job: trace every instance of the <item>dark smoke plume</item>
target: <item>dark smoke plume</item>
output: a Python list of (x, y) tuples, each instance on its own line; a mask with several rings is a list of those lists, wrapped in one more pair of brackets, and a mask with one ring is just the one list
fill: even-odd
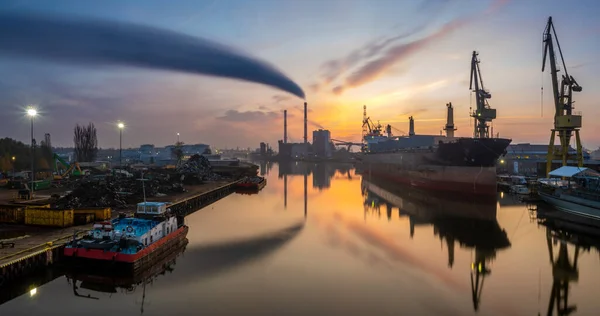
[(272, 66), (257, 59), (247, 56), (228, 47), (202, 39), (167, 30), (121, 22), (107, 21), (16, 13), (6, 13), (0, 13), (0, 54), (36, 58), (71, 63), (123, 65), (186, 72), (238, 79), (265, 84), (285, 91), (304, 99), (305, 95), (302, 89), (294, 82)]

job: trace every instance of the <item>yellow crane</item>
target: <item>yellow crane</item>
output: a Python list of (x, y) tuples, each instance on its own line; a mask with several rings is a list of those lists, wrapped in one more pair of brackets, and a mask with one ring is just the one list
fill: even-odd
[[(551, 171), (552, 165), (552, 161), (556, 158), (560, 157), (563, 166), (566, 166), (569, 158), (569, 152), (571, 136), (575, 133), (576, 141), (576, 160), (579, 167), (583, 167), (583, 155), (579, 131), (582, 126), (582, 114), (573, 114), (573, 106), (572, 93), (582, 91), (582, 87), (568, 73), (561, 49), (551, 17), (549, 17), (544, 33), (543, 40), (544, 46), (542, 72), (545, 68), (547, 55), (550, 68), (553, 92), (553, 99), (555, 107), (554, 124), (551, 135), (547, 156), (546, 176)], [(558, 83), (558, 70), (554, 45), (554, 41), (556, 43), (564, 71), (562, 77), (560, 90)], [(557, 152), (554, 144), (556, 132), (557, 132), (560, 140), (560, 150)]]

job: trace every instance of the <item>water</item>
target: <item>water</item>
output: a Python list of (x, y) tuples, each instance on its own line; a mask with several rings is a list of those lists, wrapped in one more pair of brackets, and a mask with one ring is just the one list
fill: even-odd
[[(0, 315), (129, 315), (141, 313), (148, 315), (220, 315), (243, 314), (276, 315), (545, 315), (561, 315), (557, 310), (577, 309), (571, 315), (597, 315), (600, 304), (597, 290), (600, 283), (600, 256), (597, 247), (585, 247), (583, 235), (574, 235), (580, 242), (576, 269), (565, 269), (565, 257), (573, 265), (576, 243), (562, 243), (546, 237), (557, 232), (537, 223), (536, 213), (507, 195), (500, 195), (498, 202), (454, 201), (404, 189), (400, 191), (374, 180), (364, 182), (348, 165), (294, 164), (281, 167), (269, 164), (267, 187), (257, 195), (234, 194), (186, 218), (190, 230), (186, 250), (172, 261), (157, 267), (149, 273), (157, 276), (141, 276), (134, 280), (120, 279), (104, 280), (124, 285), (112, 293), (112, 286), (99, 287), (90, 276), (76, 276), (75, 289), (71, 276), (55, 275), (50, 271), (22, 283), (21, 295), (0, 305)], [(446, 214), (461, 216), (462, 220), (444, 218)], [(568, 294), (562, 290), (561, 284), (569, 284)], [(553, 277), (552, 259), (558, 263)], [(306, 168), (312, 171), (306, 178), (302, 174)], [(554, 257), (550, 257), (549, 244)]]

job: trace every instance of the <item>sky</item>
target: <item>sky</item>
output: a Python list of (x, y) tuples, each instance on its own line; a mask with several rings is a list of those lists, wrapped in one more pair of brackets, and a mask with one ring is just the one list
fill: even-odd
[[(335, 139), (358, 142), (361, 136), (363, 104), (372, 120), (392, 125), (396, 131), (408, 131), (408, 116), (414, 116), (417, 134), (439, 134), (445, 122), (446, 102), (455, 105), (456, 136), (473, 136), (473, 126), (468, 110), (476, 104), (469, 88), (471, 52), (478, 51), (485, 88), (491, 92), (490, 106), (498, 110), (493, 132), (519, 143), (548, 143), (554, 115), (549, 72), (542, 73), (542, 36), (548, 17), (552, 16), (569, 72), (584, 89), (574, 95), (575, 111), (583, 112), (582, 142), (585, 148), (595, 149), (600, 146), (600, 125), (595, 122), (600, 113), (595, 101), (600, 99), (600, 90), (594, 87), (600, 80), (600, 20), (600, 3), (593, 0), (582, 0), (573, 5), (566, 1), (544, 0), (238, 0), (123, 1), (58, 1), (4, 0), (0, 6), (0, 12), (32, 12), (104, 19), (152, 26), (210, 40), (232, 47), (271, 64), (302, 87), (308, 103), (309, 142), (315, 129), (328, 128)], [(99, 146), (105, 148), (119, 146), (118, 120), (124, 122), (123, 147), (136, 147), (146, 142), (160, 146), (173, 144), (180, 132), (180, 140), (186, 143), (206, 143), (216, 148), (257, 147), (262, 140), (274, 146), (283, 136), (283, 110), (288, 109), (288, 141), (303, 141), (302, 99), (270, 86), (236, 80), (172, 71), (103, 64), (85, 65), (0, 56), (0, 104), (1, 114), (0, 136), (29, 142), (30, 124), (24, 112), (27, 105), (35, 105), (41, 115), (35, 119), (35, 138), (42, 140), (44, 133), (51, 133), (53, 146), (72, 146), (74, 124), (94, 123), (98, 131)]]

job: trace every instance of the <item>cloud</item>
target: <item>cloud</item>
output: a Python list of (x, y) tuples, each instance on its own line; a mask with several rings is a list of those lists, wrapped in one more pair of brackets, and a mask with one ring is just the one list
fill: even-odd
[(237, 110), (227, 110), (223, 116), (217, 117), (217, 119), (226, 121), (235, 122), (263, 122), (266, 120), (278, 119), (281, 114), (277, 112), (271, 111), (246, 111), (242, 112)]
[[(370, 43), (352, 52), (347, 56), (339, 60), (332, 60), (324, 64), (323, 68), (325, 68), (324, 83), (329, 83), (336, 79), (350, 67), (366, 62), (348, 75), (343, 81), (343, 83), (338, 85), (331, 90), (334, 94), (339, 95), (348, 89), (360, 86), (373, 81), (390, 72), (395, 67), (401, 64), (409, 58), (425, 48), (430, 44), (439, 40), (449, 35), (459, 28), (471, 22), (480, 17), (480, 15), (458, 18), (444, 25), (434, 33), (418, 39), (404, 43), (393, 45), (397, 41), (418, 33), (424, 29), (426, 25), (422, 25), (406, 33), (387, 39)], [(486, 10), (484, 14), (488, 15), (494, 13), (509, 2), (509, 0), (494, 0)]]
[(304, 99), (305, 95), (300, 87), (273, 66), (228, 47), (202, 39), (167, 30), (122, 22), (42, 15), (2, 12), (0, 16), (0, 54), (16, 57), (23, 57), (77, 64), (131, 66), (175, 71), (231, 78), (268, 85), (290, 93)]
[(398, 117), (402, 117), (405, 118), (409, 116), (414, 116), (420, 114), (425, 113), (429, 110), (426, 108), (417, 108), (413, 110), (406, 111), (398, 115)]
[[(391, 37), (376, 40), (372, 41), (357, 49), (349, 53), (345, 58), (330, 60), (324, 63), (321, 67), (323, 73), (321, 76), (324, 84), (328, 84), (332, 82), (345, 72), (355, 66), (377, 55), (386, 48), (393, 43), (416, 34), (425, 28), (425, 25), (421, 25), (405, 33)], [(318, 90), (320, 84), (313, 84), (314, 90)]]
[(278, 103), (292, 99), (291, 98), (291, 97), (283, 95), (275, 95), (271, 98), (276, 102), (274, 103)]
[(347, 77), (343, 86), (335, 87), (339, 94), (348, 88), (360, 86), (378, 78), (389, 70), (394, 66), (421, 50), (429, 44), (446, 36), (456, 29), (465, 24), (467, 20), (457, 19), (445, 25), (435, 33), (421, 39), (391, 47), (380, 57), (367, 63)]

